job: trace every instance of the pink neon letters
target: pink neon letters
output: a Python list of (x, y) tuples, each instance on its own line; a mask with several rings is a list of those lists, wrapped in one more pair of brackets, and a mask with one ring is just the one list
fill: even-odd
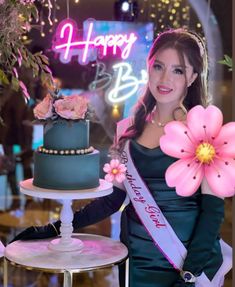
[(127, 59), (136, 40), (137, 40), (137, 36), (133, 33), (127, 34), (115, 34), (99, 35), (93, 38), (92, 37), (94, 26), (94, 21), (90, 21), (88, 25), (88, 29), (86, 35), (83, 35), (83, 40), (78, 40), (78, 31), (76, 22), (70, 19), (66, 19), (60, 23), (57, 29), (52, 48), (55, 52), (60, 53), (60, 60), (63, 62), (67, 62), (71, 61), (72, 56), (78, 56), (78, 59), (81, 64), (86, 64), (90, 60), (88, 55), (93, 55), (92, 61), (97, 58), (97, 52), (98, 51), (94, 52), (94, 48), (100, 49), (102, 56), (106, 56), (108, 48), (112, 48), (113, 55), (116, 55), (117, 51), (117, 47), (121, 49), (121, 55), (122, 59)]

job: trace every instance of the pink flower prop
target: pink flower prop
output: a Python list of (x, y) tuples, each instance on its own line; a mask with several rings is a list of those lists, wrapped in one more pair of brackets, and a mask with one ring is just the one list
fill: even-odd
[(34, 112), (34, 116), (38, 119), (42, 119), (44, 120), (49, 118), (53, 115), (52, 106), (53, 105), (52, 100), (52, 98), (49, 93), (43, 100), (43, 101), (38, 104), (34, 109), (33, 112)]
[(111, 182), (115, 180), (120, 183), (125, 179), (125, 175), (126, 169), (125, 165), (120, 163), (118, 159), (113, 159), (109, 162), (111, 163), (106, 163), (103, 168), (103, 171), (107, 173), (107, 175), (105, 175), (105, 180), (109, 182)]
[(160, 146), (163, 152), (171, 156), (180, 159), (168, 167), (165, 175), (168, 186), (172, 187), (176, 187), (177, 194), (184, 196), (189, 196), (196, 192), (200, 185), (204, 175), (210, 188), (215, 195), (226, 197), (235, 195), (235, 122), (228, 123), (222, 126), (223, 122), (223, 116), (220, 110), (216, 107), (211, 105), (206, 108), (199, 105), (193, 108), (188, 112), (186, 124), (178, 121), (174, 121), (167, 124), (164, 129), (165, 133), (160, 139)]
[(85, 98), (81, 96), (77, 95), (74, 95), (70, 96), (66, 96), (59, 100), (55, 101), (54, 105), (56, 113), (62, 117), (68, 119), (73, 119), (71, 120), (80, 119), (84, 119), (87, 111), (88, 105), (88, 100)]

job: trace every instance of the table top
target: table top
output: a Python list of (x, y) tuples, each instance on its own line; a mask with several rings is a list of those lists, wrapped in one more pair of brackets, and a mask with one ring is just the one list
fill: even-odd
[(125, 245), (120, 242), (107, 237), (97, 235), (85, 234), (73, 234), (73, 237), (82, 240), (84, 247), (81, 251), (61, 252), (51, 250), (47, 247), (52, 238), (40, 240), (22, 241), (16, 241), (10, 244), (6, 247), (4, 256), (10, 261), (25, 267), (41, 270), (48, 272), (64, 272), (66, 269), (74, 272), (80, 272), (102, 268), (114, 265), (119, 263), (126, 259), (128, 255), (128, 251)]
[(112, 184), (102, 179), (98, 180), (100, 181), (100, 185), (96, 188), (80, 190), (60, 190), (48, 189), (40, 188), (34, 185), (33, 184), (33, 179), (26, 179), (28, 180), (21, 181), (20, 184), (20, 191), (25, 194), (28, 195), (35, 197), (41, 198), (56, 199), (85, 199), (101, 197), (109, 194), (113, 192)]

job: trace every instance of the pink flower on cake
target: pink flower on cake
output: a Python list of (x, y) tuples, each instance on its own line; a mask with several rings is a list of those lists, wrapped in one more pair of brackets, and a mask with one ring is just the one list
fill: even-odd
[(109, 182), (111, 182), (115, 180), (120, 183), (125, 179), (125, 175), (126, 169), (125, 165), (120, 163), (121, 162), (117, 159), (113, 159), (109, 162), (111, 163), (106, 163), (103, 168), (103, 171), (107, 173), (107, 175), (105, 175), (105, 180)]
[(37, 119), (44, 120), (49, 118), (53, 115), (52, 106), (53, 108), (53, 103), (52, 98), (49, 93), (43, 100), (42, 102), (41, 102), (34, 108), (33, 113), (34, 111), (34, 115)]
[(235, 192), (235, 122), (226, 123), (223, 127), (223, 116), (220, 110), (216, 107), (211, 105), (206, 108), (198, 105), (193, 108), (188, 112), (187, 117), (186, 124), (178, 121), (174, 121), (166, 125), (164, 129), (165, 133), (160, 139), (160, 146), (163, 152), (171, 156), (180, 159), (168, 167), (165, 175), (167, 184), (171, 187), (175, 187), (178, 195), (185, 196), (189, 196), (196, 192), (200, 185), (204, 177), (205, 177), (212, 192), (216, 195), (226, 197), (233, 196)]
[(66, 96), (59, 100), (55, 101), (54, 106), (56, 113), (63, 118), (68, 119), (74, 120), (77, 119), (84, 119), (88, 108), (88, 100), (85, 98), (78, 95), (73, 95), (71, 96)]

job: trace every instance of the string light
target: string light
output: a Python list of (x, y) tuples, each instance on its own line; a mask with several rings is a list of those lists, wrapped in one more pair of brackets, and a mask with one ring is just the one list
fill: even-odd
[[(160, 32), (165, 29), (165, 27), (179, 28), (180, 27), (189, 27), (190, 21), (191, 12), (190, 7), (187, 0), (144, 0), (140, 8), (139, 19), (137, 20), (148, 20), (153, 21), (154, 19), (155, 25), (155, 31), (156, 33)], [(199, 29), (202, 27), (197, 26), (195, 28)], [(145, 3), (148, 2), (148, 6), (147, 3)]]
[[(52, 33), (54, 29), (53, 25), (57, 23), (58, 23), (58, 19), (56, 17), (56, 11), (59, 10), (60, 10), (60, 6), (58, 4), (58, 0), (43, 0), (42, 2), (41, 0), (42, 9), (40, 9), (39, 21), (40, 25), (40, 31), (41, 37), (45, 37), (47, 32)], [(49, 23), (49, 27), (48, 25)]]
[[(147, 20), (154, 21), (155, 25), (154, 30), (157, 33), (165, 29), (165, 27), (171, 27), (175, 28), (184, 27), (189, 27), (194, 30), (200, 34), (203, 34), (202, 25), (198, 19), (194, 24), (189, 20), (191, 20), (190, 16), (193, 11), (191, 12), (188, 0), (145, 0), (139, 2), (143, 4), (139, 6), (139, 12), (138, 21), (144, 20), (145, 21)], [(53, 18), (52, 16), (51, 28), (49, 27), (47, 29), (41, 29), (41, 34), (44, 38), (47, 31), (51, 32), (51, 29), (54, 30), (53, 25), (57, 24), (58, 20), (56, 16), (56, 11), (61, 9), (58, 0), (42, 0), (42, 6), (52, 10)], [(49, 16), (50, 13), (41, 18), (40, 24), (46, 28), (48, 21), (50, 24)], [(74, 0), (73, 3), (78, 4), (82, 1), (79, 0)], [(46, 9), (41, 9), (44, 10), (44, 14)], [(194, 25), (192, 28), (192, 24)]]
[(115, 118), (119, 118), (120, 117), (119, 106), (118, 105), (114, 105), (112, 111), (112, 116)]

